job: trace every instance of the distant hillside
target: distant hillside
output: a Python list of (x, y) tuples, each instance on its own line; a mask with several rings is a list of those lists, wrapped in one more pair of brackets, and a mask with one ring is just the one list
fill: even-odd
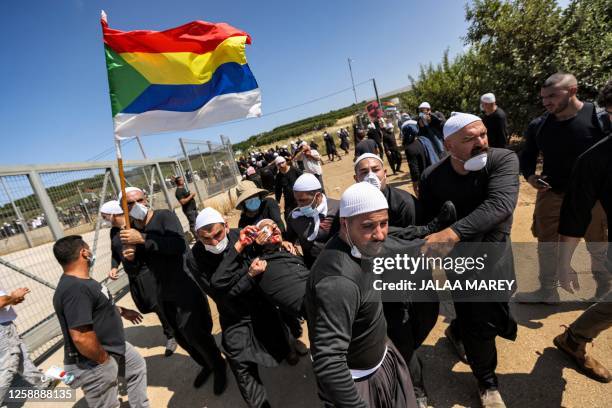
[[(247, 150), (248, 148), (272, 144), (280, 141), (298, 137), (306, 133), (323, 129), (333, 125), (341, 118), (353, 115), (357, 113), (365, 113), (365, 105), (371, 101), (371, 99), (339, 109), (331, 111), (277, 127), (270, 131), (260, 133), (252, 136), (241, 142), (233, 144), (234, 150)], [(400, 89), (387, 93), (381, 97), (381, 102), (401, 95), (407, 89)]]

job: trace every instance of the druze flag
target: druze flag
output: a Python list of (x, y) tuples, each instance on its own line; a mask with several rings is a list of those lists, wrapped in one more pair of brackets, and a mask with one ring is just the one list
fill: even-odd
[(196, 21), (164, 31), (121, 31), (109, 28), (103, 11), (102, 22), (104, 43), (115, 135), (119, 139), (163, 132), (196, 129), (231, 120), (261, 115), (261, 97), (257, 82), (247, 63), (245, 51), (246, 44), (252, 44), (249, 34), (224, 23), (214, 23)]

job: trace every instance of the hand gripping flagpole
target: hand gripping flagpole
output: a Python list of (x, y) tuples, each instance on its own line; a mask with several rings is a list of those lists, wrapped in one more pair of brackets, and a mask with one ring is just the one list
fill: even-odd
[(131, 229), (130, 223), (126, 192), (126, 185), (124, 171), (122, 155), (121, 148), (121, 142), (119, 138), (115, 137), (115, 141), (117, 161), (119, 177), (120, 182), (121, 198), (121, 205), (123, 210), (125, 222), (125, 229)]

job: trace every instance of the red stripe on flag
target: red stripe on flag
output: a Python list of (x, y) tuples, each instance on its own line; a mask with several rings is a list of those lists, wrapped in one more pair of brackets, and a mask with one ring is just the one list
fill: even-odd
[(247, 36), (247, 44), (252, 43), (249, 34), (225, 23), (212, 23), (201, 21), (194, 21), (184, 25), (164, 31), (150, 31), (146, 30), (128, 31), (113, 30), (103, 23), (103, 29), (104, 43), (117, 53), (132, 52), (160, 53), (165, 52), (189, 52), (201, 54), (215, 50), (220, 43), (229, 37), (236, 36)]

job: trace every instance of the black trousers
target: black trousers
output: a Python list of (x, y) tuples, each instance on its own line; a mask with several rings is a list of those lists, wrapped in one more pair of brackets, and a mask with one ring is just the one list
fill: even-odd
[(195, 224), (198, 213), (196, 209), (195, 211), (188, 211), (183, 213), (186, 217), (189, 223), (189, 228), (191, 232), (193, 235), (194, 239), (197, 239), (196, 231), (195, 230)]
[(510, 315), (509, 307), (507, 302), (473, 302), (453, 302), (457, 316), (450, 324), (452, 332), (463, 343), (468, 361), (474, 375), (478, 381), (480, 386), (485, 388), (498, 386), (498, 381), (495, 371), (497, 364), (497, 351), (495, 341), (497, 335), (513, 340), (516, 336), (516, 324)]
[(163, 312), (169, 324), (173, 330), (176, 341), (200, 366), (213, 370), (225, 370), (225, 362), (211, 332), (213, 324), (209, 306), (205, 297), (202, 301), (195, 301), (191, 300), (189, 304), (176, 301), (161, 301)]
[(401, 164), (402, 159), (401, 154), (397, 149), (387, 149), (386, 151), (386, 155), (392, 170), (394, 173), (400, 170)]
[(249, 408), (262, 408), (270, 406), (267, 397), (266, 391), (259, 374), (258, 364), (248, 361), (239, 361), (229, 358), (228, 363), (237, 382), (238, 389)]

